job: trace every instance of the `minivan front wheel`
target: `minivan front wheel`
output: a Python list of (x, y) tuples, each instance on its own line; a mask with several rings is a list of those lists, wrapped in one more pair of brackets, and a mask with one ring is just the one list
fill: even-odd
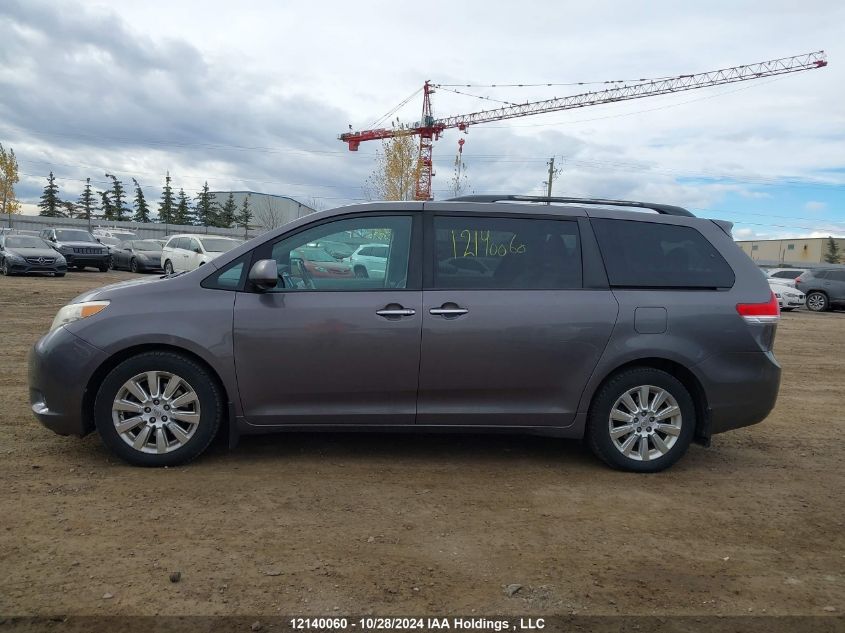
[(828, 298), (823, 292), (811, 292), (806, 299), (806, 305), (809, 310), (818, 312), (822, 312), (828, 310)]
[(172, 275), (174, 271), (172, 263), (170, 260), (166, 260), (165, 264), (164, 265), (164, 270), (166, 275)]
[(657, 472), (674, 464), (687, 450), (693, 438), (695, 426), (695, 408), (691, 395), (681, 382), (668, 373), (654, 368), (639, 367), (626, 370), (613, 377), (598, 392), (591, 405), (587, 425), (587, 438), (592, 451), (607, 464), (616, 468), (637, 472)]
[(127, 462), (143, 466), (172, 466), (185, 463), (199, 456), (213, 440), (220, 425), (223, 410), (221, 394), (215, 382), (206, 369), (187, 357), (177, 353), (161, 351), (143, 353), (123, 361), (108, 374), (99, 388), (95, 402), (95, 425), (104, 442), (110, 449)]

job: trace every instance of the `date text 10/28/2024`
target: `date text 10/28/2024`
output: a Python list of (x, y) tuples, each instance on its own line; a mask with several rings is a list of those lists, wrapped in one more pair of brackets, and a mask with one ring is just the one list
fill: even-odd
[(515, 621), (477, 617), (381, 617), (370, 616), (358, 618), (332, 617), (294, 617), (289, 620), (290, 628), (297, 630), (341, 631), (346, 630), (373, 631), (419, 631), (448, 630), (481, 632), (486, 631), (531, 630), (541, 630), (545, 628), (545, 620), (541, 618), (519, 618)]

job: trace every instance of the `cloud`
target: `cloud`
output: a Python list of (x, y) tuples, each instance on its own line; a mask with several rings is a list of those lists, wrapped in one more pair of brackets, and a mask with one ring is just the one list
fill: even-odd
[(816, 201), (809, 201), (804, 204), (804, 209), (808, 211), (821, 211), (827, 209), (827, 203)]
[[(88, 176), (101, 188), (106, 186), (105, 171), (141, 181), (149, 198), (156, 200), (166, 169), (174, 176), (174, 184), (194, 193), (207, 178), (212, 189), (250, 189), (328, 201), (331, 206), (360, 199), (378, 144), (367, 143), (352, 154), (335, 137), (350, 123), (363, 127), (429, 78), (446, 83), (511, 81), (590, 80), (688, 72), (750, 61), (785, 51), (810, 50), (835, 36), (845, 14), (841, 5), (829, 3), (824, 22), (786, 3), (771, 12), (767, 3), (739, 8), (728, 2), (716, 8), (658, 1), (650, 10), (614, 3), (544, 7), (545, 20), (537, 21), (535, 10), (505, 11), (494, 3), (469, 1), (458, 8), (432, 0), (431, 10), (452, 16), (434, 31), (418, 22), (415, 7), (385, 3), (374, 19), (362, 19), (360, 6), (331, 1), (312, 6), (256, 0), (243, 6), (226, 2), (174, 3), (162, 0), (116, 5), (105, 0), (67, 1), (59, 6), (33, 0), (5, 0), (0, 9), (0, 140), (15, 147), (21, 166), (20, 198), (35, 201), (48, 171), (53, 168), (66, 197), (75, 198)], [(478, 192), (540, 193), (550, 155), (563, 170), (553, 187), (560, 194), (664, 201), (698, 209), (715, 208), (730, 195), (784, 213), (766, 187), (783, 184), (845, 183), (845, 108), (838, 92), (844, 75), (834, 63), (829, 68), (762, 83), (636, 101), (472, 127), (463, 151), (471, 187)], [(435, 195), (446, 197), (459, 133), (450, 129), (435, 146)], [(490, 103), (438, 90), (434, 96), (437, 116), (476, 110)], [(496, 98), (528, 100), (551, 96), (547, 89), (481, 89), (466, 89)], [(398, 113), (406, 121), (418, 120), (420, 103), (417, 97)], [(748, 13), (755, 13), (755, 33), (746, 32)], [(424, 35), (425, 49), (413, 44)]]

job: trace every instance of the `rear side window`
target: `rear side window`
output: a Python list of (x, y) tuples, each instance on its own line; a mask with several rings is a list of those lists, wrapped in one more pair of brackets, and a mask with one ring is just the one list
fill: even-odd
[(640, 221), (605, 219), (592, 219), (592, 224), (601, 249), (611, 287), (623, 287), (678, 288), (723, 288), (733, 286), (735, 279), (733, 271), (715, 247), (698, 231), (692, 227)]
[(772, 275), (773, 278), (778, 278), (793, 279), (797, 277), (800, 273), (800, 271), (780, 271)]
[(440, 289), (561, 289), (580, 288), (582, 284), (581, 250), (577, 223), (573, 221), (524, 218), (467, 217), (434, 217), (435, 244), (434, 287)]
[(845, 270), (837, 270), (833, 271), (828, 271), (825, 278), (835, 281), (845, 281)]

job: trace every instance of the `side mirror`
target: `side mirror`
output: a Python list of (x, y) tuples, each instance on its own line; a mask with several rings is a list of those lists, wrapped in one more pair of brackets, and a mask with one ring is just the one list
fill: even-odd
[(249, 273), (248, 278), (251, 284), (261, 291), (269, 290), (275, 287), (279, 280), (277, 265), (276, 261), (272, 259), (260, 260), (254, 264)]
[(52, 236), (48, 239), (51, 239), (49, 240), (55, 243), (57, 240), (55, 236)]
[(197, 254), (202, 254), (202, 250), (198, 247), (197, 247), (193, 249), (193, 252)]
[(98, 243), (102, 243), (101, 239), (99, 237), (95, 237), (95, 238)]

